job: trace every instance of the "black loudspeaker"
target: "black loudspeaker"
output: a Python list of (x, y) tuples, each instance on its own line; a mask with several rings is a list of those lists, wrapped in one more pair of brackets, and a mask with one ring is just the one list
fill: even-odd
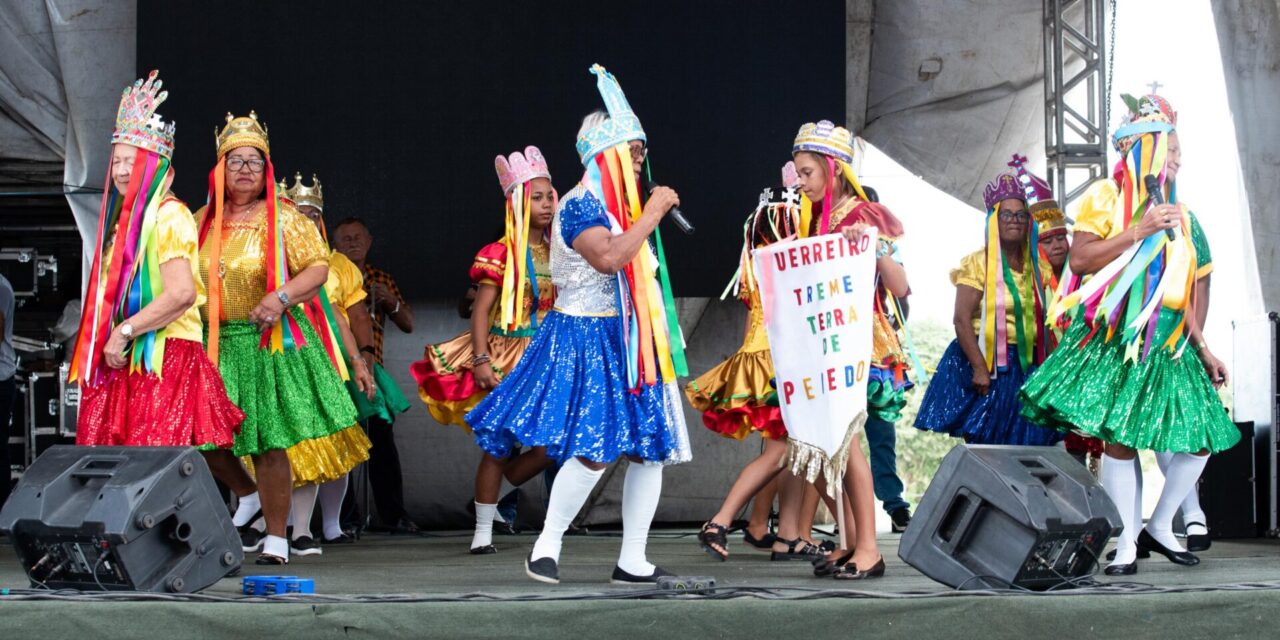
[(962, 589), (1021, 587), (1036, 590), (1065, 586), (1067, 579), (1091, 575), (1109, 538), (1123, 529), (1119, 514), (1109, 497), (1084, 466), (1064, 450), (1050, 447), (958, 445), (946, 455), (900, 541), (899, 556), (908, 564), (940, 583)]
[(1235, 424), (1241, 432), (1241, 440), (1233, 447), (1209, 457), (1199, 485), (1201, 504), (1208, 520), (1206, 524), (1213, 538), (1255, 538), (1265, 534), (1266, 512), (1267, 498), (1265, 489), (1266, 483), (1258, 483), (1258, 477), (1266, 475), (1270, 468), (1265, 458), (1265, 453), (1269, 447), (1268, 439), (1264, 436), (1259, 443), (1255, 442), (1255, 429), (1253, 421)]
[(165, 592), (195, 592), (212, 584), (240, 566), (244, 557), (238, 536), (204, 459), (194, 448), (52, 446), (29, 467), (0, 512), (0, 531), (10, 536), (31, 583), (53, 589), (126, 590)]

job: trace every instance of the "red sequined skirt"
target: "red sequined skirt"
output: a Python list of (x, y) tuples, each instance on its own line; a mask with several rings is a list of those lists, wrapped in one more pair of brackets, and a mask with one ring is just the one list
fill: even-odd
[(110, 371), (103, 383), (95, 387), (82, 386), (76, 440), (77, 445), (154, 446), (202, 446), (230, 447), (245, 416), (242, 411), (229, 400), (220, 375), (203, 350), (201, 343), (182, 339), (167, 339), (161, 375), (136, 373), (130, 375), (123, 369)]

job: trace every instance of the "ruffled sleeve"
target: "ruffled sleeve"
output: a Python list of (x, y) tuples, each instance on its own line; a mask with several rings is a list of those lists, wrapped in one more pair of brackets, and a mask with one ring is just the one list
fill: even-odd
[(607, 213), (602, 204), (591, 192), (586, 192), (581, 196), (567, 201), (559, 213), (562, 239), (570, 248), (579, 235), (588, 228), (599, 226), (609, 229), (610, 225)]
[(279, 221), (283, 231), (288, 265), (291, 278), (311, 266), (318, 264), (328, 265), (330, 252), (315, 224), (292, 207), (282, 204), (279, 213)]
[(1187, 214), (1190, 218), (1192, 243), (1196, 251), (1197, 265), (1196, 279), (1200, 279), (1209, 276), (1213, 270), (1213, 260), (1208, 240), (1196, 216), (1189, 209)]
[(959, 266), (950, 272), (950, 279), (953, 285), (958, 286), (964, 285), (984, 292), (985, 284), (985, 249), (970, 254), (962, 258)]
[(1073, 232), (1087, 232), (1105, 240), (1113, 231), (1114, 210), (1118, 193), (1118, 189), (1113, 179), (1097, 180), (1078, 201)]
[(363, 287), (364, 279), (358, 267), (342, 253), (333, 251), (329, 259), (329, 272), (325, 287), (331, 303), (339, 306), (345, 310), (366, 299), (367, 295)]
[(176, 259), (186, 259), (193, 265), (197, 265), (198, 251), (198, 236), (195, 221), (186, 205), (176, 198), (168, 198), (159, 206), (156, 231), (157, 237), (157, 255), (161, 264)]
[(476, 255), (470, 270), (470, 278), (475, 284), (502, 287), (507, 251), (506, 245), (502, 242), (494, 242), (482, 248)]

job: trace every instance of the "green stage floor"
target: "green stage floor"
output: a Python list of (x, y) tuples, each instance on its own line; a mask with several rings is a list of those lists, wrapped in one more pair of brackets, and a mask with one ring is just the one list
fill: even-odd
[[(355, 544), (327, 546), (323, 555), (295, 559), (285, 572), (247, 564), (243, 574), (285, 574), (314, 578), (319, 596), (416, 594), (436, 602), (359, 602), (353, 599), (300, 602), (33, 601), (0, 596), (0, 633), (9, 638), (138, 637), (163, 633), (185, 638), (245, 637), (366, 638), (397, 637), (496, 638), (651, 637), (673, 633), (701, 638), (948, 637), (1087, 637), (1252, 638), (1280, 636), (1280, 541), (1217, 541), (1198, 567), (1181, 568), (1161, 559), (1143, 561), (1133, 581), (1182, 591), (1143, 594), (959, 595), (916, 572), (896, 558), (897, 535), (880, 538), (889, 565), (886, 578), (853, 583), (814, 578), (807, 563), (771, 563), (766, 553), (750, 551), (734, 535), (729, 562), (715, 563), (700, 551), (693, 536), (677, 531), (657, 531), (650, 543), (649, 557), (679, 575), (714, 575), (720, 587), (773, 587), (782, 597), (622, 599), (642, 589), (607, 584), (620, 539), (603, 535), (566, 537), (559, 587), (532, 582), (524, 575), (521, 562), (533, 542), (532, 536), (498, 536), (499, 555), (471, 557), (466, 551), (469, 535), (431, 537), (372, 535)], [(21, 589), (28, 586), (11, 547), (0, 548), (0, 588)], [(203, 595), (237, 597), (240, 578), (227, 578), (204, 591)], [(506, 600), (443, 601), (446, 597), (481, 593)], [(1272, 589), (1215, 587), (1275, 581)], [(844, 590), (833, 597), (816, 597), (821, 590)], [(591, 594), (606, 594), (608, 599), (576, 599)]]

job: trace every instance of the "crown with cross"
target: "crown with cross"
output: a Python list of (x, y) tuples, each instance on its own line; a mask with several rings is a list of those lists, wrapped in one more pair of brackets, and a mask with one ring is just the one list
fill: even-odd
[(251, 110), (248, 116), (235, 117), (228, 112), (225, 119), (226, 123), (219, 133), (215, 128), (217, 148), (217, 156), (220, 158), (233, 149), (244, 147), (254, 147), (266, 155), (270, 153), (268, 132), (265, 123), (260, 122), (255, 111)]
[(1177, 114), (1168, 101), (1156, 93), (1163, 85), (1154, 81), (1148, 85), (1150, 93), (1136, 98), (1129, 94), (1122, 94), (1121, 98), (1127, 108), (1127, 112), (1123, 116), (1120, 124), (1112, 137), (1113, 145), (1118, 152), (1125, 153), (1130, 149), (1137, 138), (1146, 133), (1168, 133), (1175, 130), (1177, 122)]
[(155, 109), (168, 98), (168, 91), (161, 91), (163, 83), (158, 78), (158, 70), (152, 70), (146, 79), (140, 79), (124, 90), (118, 110), (115, 127), (111, 140), (112, 144), (120, 143), (127, 144), (154, 152), (166, 158), (172, 158), (176, 128), (174, 122), (165, 123)]

